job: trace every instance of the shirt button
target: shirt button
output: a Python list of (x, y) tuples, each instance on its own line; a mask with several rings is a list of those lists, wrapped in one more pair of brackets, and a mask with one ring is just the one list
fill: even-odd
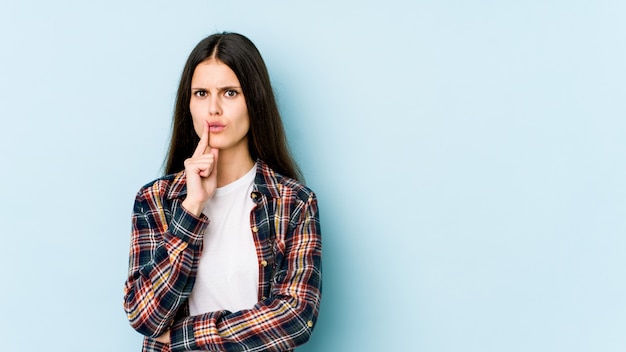
[(262, 260), (260, 264), (262, 265), (260, 266), (266, 267), (268, 263), (267, 262), (266, 260)]
[(307, 323), (307, 325), (310, 329), (311, 328), (313, 327), (313, 323), (310, 319)]
[(256, 233), (258, 232), (258, 229), (255, 225), (252, 229), (253, 232)]
[(257, 204), (261, 202), (261, 197), (262, 197), (261, 193), (257, 191), (253, 191), (250, 196), (254, 203), (258, 203)]

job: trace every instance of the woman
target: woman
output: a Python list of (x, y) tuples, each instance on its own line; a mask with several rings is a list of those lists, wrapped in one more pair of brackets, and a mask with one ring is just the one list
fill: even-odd
[(316, 196), (298, 181), (299, 171), (288, 150), (282, 124), (264, 62), (254, 44), (244, 36), (233, 33), (213, 34), (201, 41), (191, 53), (184, 68), (177, 95), (172, 135), (166, 165), (166, 176), (146, 185), (138, 192), (134, 205), (128, 279), (125, 284), (125, 309), (132, 327), (144, 335), (143, 351), (178, 351), (199, 350), (222, 351), (290, 351), (308, 340), (316, 321), (321, 297), (321, 238)]

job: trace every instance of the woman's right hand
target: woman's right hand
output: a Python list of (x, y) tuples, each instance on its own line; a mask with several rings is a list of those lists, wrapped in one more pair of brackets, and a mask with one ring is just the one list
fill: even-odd
[(186, 175), (187, 191), (186, 199), (182, 202), (182, 206), (188, 211), (197, 216), (201, 214), (208, 199), (212, 198), (215, 193), (217, 186), (217, 164), (219, 153), (219, 149), (209, 147), (209, 125), (208, 121), (204, 121), (202, 134), (199, 142), (191, 158), (186, 159), (184, 163)]

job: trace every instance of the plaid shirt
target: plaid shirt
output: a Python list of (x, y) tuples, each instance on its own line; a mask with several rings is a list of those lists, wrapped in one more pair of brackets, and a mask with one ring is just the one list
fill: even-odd
[[(234, 312), (216, 311), (190, 317), (187, 300), (192, 290), (203, 244), (203, 234), (210, 221), (204, 214), (197, 218), (180, 206), (186, 195), (186, 178), (184, 172), (165, 176), (143, 187), (138, 193), (134, 204), (128, 278), (125, 284), (125, 309), (131, 326), (144, 335), (143, 351), (178, 351), (193, 350), (226, 351), (289, 351), (308, 340), (316, 321), (321, 297), (321, 236), (316, 197), (313, 192), (296, 181), (279, 175), (259, 160), (252, 199), (256, 203), (250, 214), (250, 227), (256, 248), (259, 265), (258, 301), (251, 309)], [(154, 339), (170, 329), (171, 345), (161, 344)]]

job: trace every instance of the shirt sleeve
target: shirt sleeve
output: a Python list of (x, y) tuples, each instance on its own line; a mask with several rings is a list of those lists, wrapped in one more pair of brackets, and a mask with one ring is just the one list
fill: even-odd
[(294, 225), (285, 240), (285, 257), (275, 275), (270, 297), (256, 304), (252, 309), (235, 312), (219, 311), (184, 318), (174, 322), (171, 331), (171, 348), (173, 352), (191, 350), (226, 351), (288, 351), (308, 341), (317, 318), (321, 296), (321, 234), (316, 199), (313, 193), (298, 211)]
[(132, 327), (145, 336), (158, 337), (170, 327), (176, 313), (191, 292), (197, 267), (197, 260), (202, 250), (203, 233), (209, 221), (204, 215), (199, 218), (186, 211), (176, 198), (165, 206), (158, 183), (139, 192), (135, 201), (132, 217), (132, 229), (129, 262), (129, 271), (125, 286), (124, 308)]

